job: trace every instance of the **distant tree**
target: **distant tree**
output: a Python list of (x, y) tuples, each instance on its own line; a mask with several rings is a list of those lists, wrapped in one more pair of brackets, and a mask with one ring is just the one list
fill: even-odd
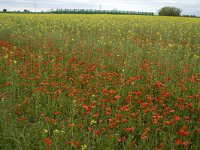
[(25, 13), (30, 12), (29, 10), (25, 9), (24, 10)]
[(3, 12), (7, 12), (7, 9), (3, 9)]
[(161, 16), (180, 16), (182, 11), (181, 9), (174, 7), (167, 6), (162, 8), (158, 11), (158, 14)]

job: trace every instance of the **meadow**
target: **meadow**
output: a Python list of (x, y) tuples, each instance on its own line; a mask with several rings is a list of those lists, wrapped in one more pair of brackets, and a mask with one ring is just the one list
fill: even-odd
[(200, 19), (194, 18), (123, 15), (83, 15), (28, 14), (0, 14), (0, 149), (5, 150), (15, 149), (20, 150), (38, 150), (42, 149), (51, 150), (71, 149), (92, 150), (173, 150), (188, 149), (195, 150), (200, 149), (200, 90), (199, 86), (200, 58)]

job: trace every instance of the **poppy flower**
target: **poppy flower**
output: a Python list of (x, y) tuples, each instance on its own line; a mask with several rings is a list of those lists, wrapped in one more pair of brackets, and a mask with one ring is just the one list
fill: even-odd
[(188, 146), (190, 144), (188, 143), (190, 142), (187, 141), (183, 142), (184, 147), (185, 146)]
[(177, 141), (176, 139), (176, 144), (181, 145), (182, 143), (182, 139), (178, 139)]
[(46, 145), (51, 145), (52, 143), (52, 142), (51, 138), (44, 138), (43, 141)]
[(81, 144), (77, 141), (75, 141), (72, 143), (76, 146), (79, 146)]

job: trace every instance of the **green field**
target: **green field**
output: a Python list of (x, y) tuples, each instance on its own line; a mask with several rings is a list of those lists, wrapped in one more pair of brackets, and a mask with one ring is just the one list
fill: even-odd
[(0, 144), (0, 149), (11, 150), (17, 149), (38, 150), (63, 150), (73, 149), (90, 150), (161, 150), (200, 149), (200, 85), (199, 81), (200, 65), (200, 19), (194, 18), (147, 16), (121, 15), (84, 15), (22, 14), (0, 14)]

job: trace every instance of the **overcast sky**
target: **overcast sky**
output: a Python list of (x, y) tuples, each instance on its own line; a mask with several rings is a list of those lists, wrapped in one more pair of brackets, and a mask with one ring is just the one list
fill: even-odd
[(45, 11), (47, 10), (60, 8), (67, 9), (71, 8), (74, 9), (100, 9), (100, 5), (101, 5), (101, 9), (106, 10), (114, 10), (112, 9), (123, 10), (141, 11), (150, 12), (157, 12), (161, 7), (166, 6), (174, 6), (182, 9), (182, 14), (184, 14), (195, 15), (200, 16), (200, 0), (0, 0), (0, 10), (2, 10), (5, 8), (8, 10), (21, 10), (28, 9), (32, 11), (35, 11), (35, 2), (36, 4), (37, 11)]

